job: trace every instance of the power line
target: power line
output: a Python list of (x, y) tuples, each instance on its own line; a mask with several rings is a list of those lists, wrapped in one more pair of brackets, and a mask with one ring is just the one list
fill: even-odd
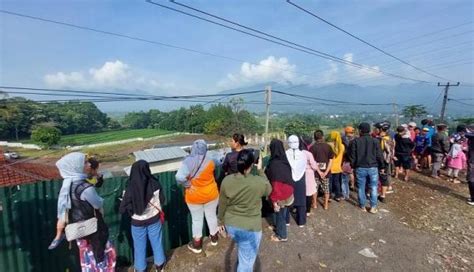
[(289, 0), (287, 0), (287, 4), (288, 3), (323, 22), (352, 37), (363, 43), (392, 58), (417, 70), (424, 73), (429, 75), (440, 79), (447, 80), (447, 79), (432, 73), (413, 65), (406, 61), (397, 57), (390, 53), (357, 36), (337, 26), (323, 18), (312, 12), (294, 3)]
[(465, 103), (465, 102), (455, 99), (448, 99), (448, 101), (452, 101), (457, 103), (460, 104), (468, 106), (474, 106), (474, 104)]
[(298, 72), (288, 69), (283, 68), (273, 65), (268, 65), (249, 61), (237, 58), (213, 53), (180, 46), (153, 40), (148, 39), (110, 31), (69, 23), (35, 16), (28, 15), (0, 9), (0, 13), (2, 13), (24, 18), (60, 25), (82, 30), (123, 38), (146, 43), (153, 45), (158, 46), (166, 47), (178, 50), (186, 51), (192, 53), (213, 57), (223, 59), (230, 61), (241, 63), (246, 62), (250, 63), (254, 65), (259, 65), (273, 68), (284, 71), (290, 71), (298, 74), (309, 75), (309, 74)]
[[(260, 39), (305, 53), (326, 59), (355, 67), (359, 69), (366, 70), (370, 70), (382, 74), (402, 79), (407, 80), (424, 83), (432, 83), (427, 81), (416, 79), (379, 70), (372, 67), (361, 64), (343, 59), (324, 52), (320, 51), (304, 46), (291, 42), (287, 43), (295, 44), (299, 47), (297, 47), (267, 38), (236, 28), (214, 21), (180, 10), (167, 6), (154, 2), (151, 0), (145, 0), (149, 3), (179, 13), (216, 25), (235, 31)], [(258, 30), (258, 33), (265, 33), (264, 35), (268, 37), (275, 37), (280, 40), (285, 40), (272, 35), (268, 34), (262, 31)], [(233, 23), (231, 24), (242, 25), (223, 18), (220, 20), (226, 20), (229, 22)], [(245, 27), (248, 29), (252, 29), (251, 27)], [(214, 15), (208, 15), (211, 16), (216, 16)]]

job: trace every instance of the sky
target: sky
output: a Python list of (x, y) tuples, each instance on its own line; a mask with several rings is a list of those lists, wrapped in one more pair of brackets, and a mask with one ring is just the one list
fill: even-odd
[[(266, 82), (276, 82), (284, 84), (308, 84), (318, 86), (340, 83), (367, 85), (387, 85), (413, 82), (384, 75), (374, 71), (381, 71), (428, 82), (434, 85), (441, 79), (416, 70), (389, 57), (316, 19), (282, 0), (252, 1), (245, 0), (207, 1), (180, 0), (180, 2), (226, 18), (316, 50), (364, 65), (365, 69), (359, 69), (252, 37), (183, 15), (140, 0), (114, 1), (85, 0), (43, 1), (1, 0), (0, 10), (109, 31), (210, 54), (214, 56), (87, 31), (30, 19), (0, 12), (0, 85), (14, 86), (142, 93), (151, 93), (156, 95), (217, 93), (223, 90), (238, 88)], [(293, 0), (298, 4), (336, 25), (420, 68), (450, 81), (468, 85), (474, 84), (474, 2), (467, 0), (353, 0), (315, 1)], [(192, 12), (167, 1), (153, 0), (168, 6)]]

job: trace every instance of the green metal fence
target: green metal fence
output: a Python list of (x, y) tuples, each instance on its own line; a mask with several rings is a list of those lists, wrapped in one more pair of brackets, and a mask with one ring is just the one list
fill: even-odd
[[(56, 232), (57, 197), (62, 183), (61, 181), (43, 181), (37, 183), (11, 187), (0, 188), (0, 271), (26, 272), (31, 271), (80, 271), (77, 248), (75, 243), (64, 243), (59, 247), (51, 251), (47, 249)], [(184, 201), (184, 192), (182, 187), (177, 185), (175, 178), (176, 172), (167, 172), (157, 175), (163, 188), (167, 203), (162, 207), (167, 217), (163, 227), (163, 243), (166, 251), (179, 247), (189, 242), (192, 236), (191, 217)], [(130, 265), (132, 261), (132, 250), (133, 244), (130, 232), (130, 218), (122, 215), (118, 211), (120, 202), (119, 198), (126, 186), (127, 177), (115, 177), (117, 178), (106, 179), (103, 186), (96, 191), (104, 198), (104, 210), (105, 220), (109, 228), (110, 239), (116, 248), (118, 266)], [(262, 165), (267, 165), (269, 157), (264, 157)], [(252, 173), (258, 174), (255, 168)], [(220, 176), (217, 170), (215, 177)]]
[[(33, 271), (79, 271), (77, 248), (74, 244), (64, 243), (56, 249), (51, 251), (47, 248), (55, 233), (57, 197), (62, 183), (58, 181), (44, 181), (20, 186), (0, 188), (0, 270), (20, 272)], [(167, 218), (163, 228), (164, 246), (166, 250), (178, 247), (188, 242), (191, 236), (190, 215), (183, 198), (183, 189), (175, 183), (175, 172), (167, 172), (159, 175), (160, 181), (163, 186), (167, 202), (163, 209)], [(132, 259), (132, 241), (130, 233), (130, 220), (118, 212), (119, 199), (126, 184), (126, 177), (118, 177), (105, 180), (103, 187), (98, 189), (99, 194), (104, 198), (104, 206), (105, 220), (109, 227), (110, 237), (117, 250), (119, 264), (124, 265), (131, 263)]]

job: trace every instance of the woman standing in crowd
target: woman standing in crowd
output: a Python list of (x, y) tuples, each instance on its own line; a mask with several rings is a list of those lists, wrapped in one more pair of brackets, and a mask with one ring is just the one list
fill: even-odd
[[(303, 227), (306, 223), (306, 187), (305, 174), (307, 166), (307, 159), (305, 154), (300, 149), (300, 145), (299, 138), (295, 135), (291, 135), (288, 139), (289, 148), (286, 152), (287, 158), (291, 167), (294, 191), (293, 193), (294, 197), (293, 207), (296, 209), (296, 223), (299, 227)], [(289, 224), (290, 222), (290, 213), (291, 212), (287, 211), (286, 219), (286, 223)]]
[(188, 244), (188, 248), (195, 253), (202, 253), (202, 237), (204, 216), (205, 216), (210, 232), (211, 245), (216, 246), (218, 242), (218, 232), (216, 211), (218, 203), (218, 199), (219, 195), (216, 180), (215, 182), (214, 172), (217, 165), (217, 162), (207, 157), (207, 145), (205, 141), (201, 139), (195, 141), (191, 149), (191, 154), (186, 157), (176, 175), (176, 181), (185, 187), (185, 200), (191, 213), (192, 221), (192, 226), (193, 240)]
[(146, 252), (147, 240), (149, 240), (154, 253), (154, 264), (158, 272), (162, 271), (166, 260), (162, 243), (162, 225), (164, 217), (162, 210), (162, 206), (164, 199), (162, 188), (159, 182), (151, 173), (148, 162), (143, 160), (139, 160), (132, 165), (129, 181), (122, 201), (119, 209), (120, 213), (128, 213), (131, 217), (131, 231), (133, 239), (134, 253), (134, 263), (135, 271), (145, 271), (147, 266), (146, 259)]
[(248, 144), (245, 140), (245, 136), (242, 134), (234, 133), (230, 142), (231, 152), (227, 153), (222, 164), (222, 170), (219, 176), (218, 181), (218, 186), (219, 188), (223, 180), (227, 175), (231, 174), (238, 173), (237, 164), (237, 157), (239, 152), (244, 149), (244, 147)]
[(287, 158), (283, 144), (279, 139), (272, 139), (269, 147), (270, 149), (270, 158), (267, 166), (265, 170), (265, 173), (272, 186), (272, 191), (269, 197), (275, 212), (274, 215), (275, 235), (272, 235), (271, 240), (278, 242), (287, 242), (287, 235), (286, 216), (288, 208), (293, 202), (293, 185), (292, 170)]
[(395, 159), (394, 157), (396, 167), (395, 178), (398, 179), (398, 176), (403, 168), (405, 175), (404, 180), (407, 181), (409, 180), (409, 174), (411, 167), (411, 153), (414, 148), (414, 144), (410, 138), (410, 134), (405, 127), (399, 126), (397, 129), (397, 134), (395, 137)]
[(333, 151), (335, 155), (332, 164), (331, 168), (330, 185), (332, 186), (334, 195), (334, 199), (339, 202), (343, 198), (342, 189), (342, 162), (345, 151), (345, 147), (344, 147), (340, 133), (336, 131), (332, 131), (330, 134), (330, 139)]
[(90, 171), (91, 165), (86, 159), (85, 155), (81, 153), (71, 153), (60, 159), (56, 164), (61, 174), (69, 174), (71, 181), (69, 191), (70, 210), (68, 212), (66, 223), (75, 223), (91, 219), (92, 218), (97, 218), (97, 231), (89, 235), (76, 240), (79, 250), (80, 260), (82, 271), (115, 271), (115, 258), (116, 260), (115, 250), (108, 240), (109, 236), (108, 228), (104, 221), (102, 213), (103, 205), (103, 200), (97, 193), (93, 185), (87, 182), (84, 174)]
[(219, 230), (223, 231), (225, 224), (225, 229), (231, 238), (237, 243), (238, 251), (238, 264), (237, 271), (242, 272), (253, 271), (253, 267), (257, 256), (262, 235), (262, 220), (261, 218), (262, 198), (268, 196), (271, 191), (271, 185), (264, 177), (251, 175), (250, 174), (255, 159), (252, 150), (241, 150), (238, 154), (236, 162), (237, 164), (238, 173), (228, 175), (222, 182), (219, 200), (219, 208), (218, 217), (220, 224)]
[(317, 188), (318, 184), (316, 182), (315, 175), (315, 171), (322, 175), (322, 173), (319, 169), (314, 159), (313, 155), (309, 152), (308, 148), (309, 146), (306, 141), (302, 138), (300, 138), (300, 150), (305, 154), (307, 162), (306, 170), (305, 174), (306, 190), (306, 210), (307, 216), (311, 215), (311, 208), (317, 209)]

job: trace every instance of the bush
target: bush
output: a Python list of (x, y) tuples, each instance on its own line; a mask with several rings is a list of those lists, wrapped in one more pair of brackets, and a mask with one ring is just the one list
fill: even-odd
[(41, 127), (32, 131), (31, 138), (33, 141), (44, 147), (51, 147), (51, 146), (59, 143), (61, 136), (61, 131), (58, 129), (54, 127)]

